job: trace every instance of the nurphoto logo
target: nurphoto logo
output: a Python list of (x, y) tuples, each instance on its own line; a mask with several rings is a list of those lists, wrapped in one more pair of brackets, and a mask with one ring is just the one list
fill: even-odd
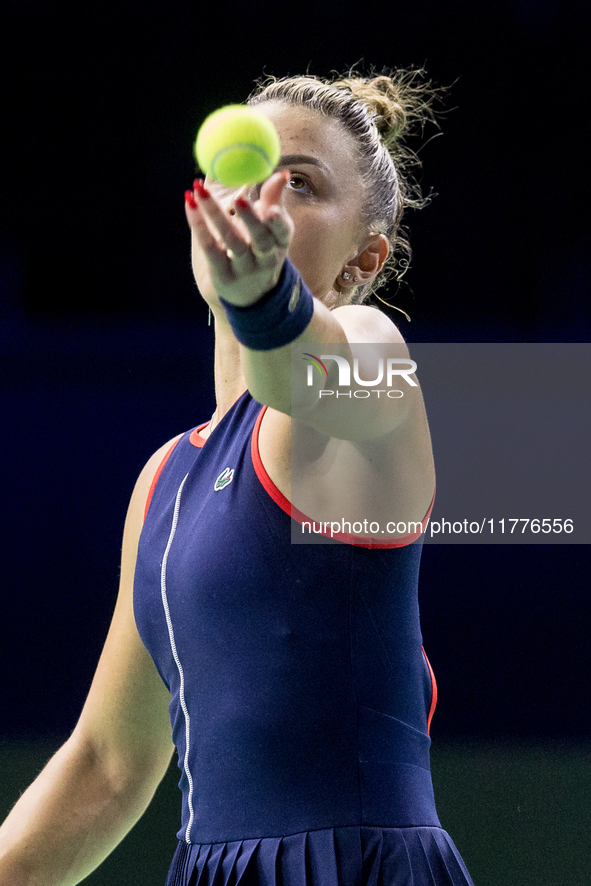
[[(319, 396), (344, 396), (360, 398), (369, 398), (373, 392), (379, 397), (382, 392), (392, 398), (399, 398), (403, 396), (403, 391), (393, 389), (394, 380), (403, 379), (410, 387), (418, 387), (417, 382), (410, 377), (417, 369), (417, 363), (409, 358), (385, 358), (381, 357), (377, 360), (376, 375), (373, 379), (361, 379), (359, 369), (359, 358), (355, 357), (353, 361), (353, 379), (363, 389), (347, 392), (322, 388), (319, 392)], [(332, 354), (322, 354), (318, 357), (309, 353), (304, 353), (302, 358), (308, 363), (307, 370), (307, 386), (313, 386), (315, 368), (324, 382), (328, 378), (329, 372), (324, 362), (330, 360), (335, 361), (338, 368), (338, 387), (351, 387), (351, 367), (348, 359), (340, 355)], [(377, 386), (386, 383), (386, 389), (378, 389)], [(376, 390), (366, 390), (372, 387)]]

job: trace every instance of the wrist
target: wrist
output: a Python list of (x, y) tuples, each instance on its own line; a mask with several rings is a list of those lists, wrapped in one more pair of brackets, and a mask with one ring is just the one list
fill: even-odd
[(235, 336), (242, 345), (253, 350), (266, 351), (281, 347), (297, 339), (303, 332), (311, 320), (314, 312), (314, 299), (309, 289), (301, 278), (297, 269), (289, 258), (285, 259), (278, 282), (272, 289), (251, 305), (239, 307), (219, 298)]

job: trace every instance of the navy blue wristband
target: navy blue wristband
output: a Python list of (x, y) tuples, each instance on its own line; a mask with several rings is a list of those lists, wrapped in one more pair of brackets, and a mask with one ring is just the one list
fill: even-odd
[(238, 307), (220, 298), (234, 334), (240, 343), (253, 350), (266, 351), (281, 347), (295, 340), (305, 329), (311, 321), (314, 311), (313, 296), (290, 259), (286, 258), (278, 282), (275, 287), (250, 306)]

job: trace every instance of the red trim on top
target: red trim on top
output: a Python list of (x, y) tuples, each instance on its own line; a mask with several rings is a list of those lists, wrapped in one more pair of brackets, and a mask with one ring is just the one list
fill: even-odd
[(146, 518), (153, 494), (159, 478), (163, 469), (175, 447), (181, 438), (179, 437), (172, 443), (159, 465), (151, 483), (146, 501), (144, 513), (144, 523)]
[(437, 703), (438, 696), (437, 685), (434, 672), (425, 651), (424, 647), (422, 647), (423, 654), (429, 670), (432, 688), (432, 694), (430, 707), (428, 715), (427, 726), (427, 734), (429, 734), (431, 722)]
[[(256, 474), (263, 487), (279, 507), (299, 523), (312, 522), (309, 518), (291, 504), (270, 478), (261, 460), (258, 441), (260, 428), (267, 406), (263, 406), (256, 420), (251, 440), (251, 455)], [(435, 491), (422, 524), (422, 532), (417, 532), (398, 537), (396, 542), (385, 542), (381, 539), (345, 533), (335, 533), (331, 535), (327, 532), (318, 533), (345, 543), (372, 549), (377, 548), (394, 548), (406, 546), (417, 540), (420, 536), (424, 532), (432, 510), (435, 496)]]
[(251, 439), (251, 454), (255, 471), (259, 480), (266, 491), (280, 508), (291, 515), (291, 504), (270, 478), (261, 460), (260, 455), (258, 442), (261, 423), (267, 408), (266, 404), (262, 408), (256, 420)]
[(190, 443), (198, 448), (202, 448), (206, 441), (206, 439), (201, 436), (199, 432), (209, 425), (211, 420), (210, 420), (196, 427), (192, 432), (189, 438)]

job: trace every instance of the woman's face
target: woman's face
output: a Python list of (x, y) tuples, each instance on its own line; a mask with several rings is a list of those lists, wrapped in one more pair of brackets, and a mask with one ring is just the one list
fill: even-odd
[[(338, 121), (327, 118), (307, 108), (272, 101), (259, 104), (255, 107), (271, 120), (278, 132), (282, 155), (278, 169), (289, 169), (291, 178), (284, 191), (285, 205), (294, 222), (295, 231), (289, 255), (315, 296), (322, 299), (331, 291), (346, 262), (355, 257), (363, 247), (366, 233), (360, 222), (363, 204), (363, 188), (354, 158), (354, 142)], [(256, 188), (247, 195), (256, 199)]]

